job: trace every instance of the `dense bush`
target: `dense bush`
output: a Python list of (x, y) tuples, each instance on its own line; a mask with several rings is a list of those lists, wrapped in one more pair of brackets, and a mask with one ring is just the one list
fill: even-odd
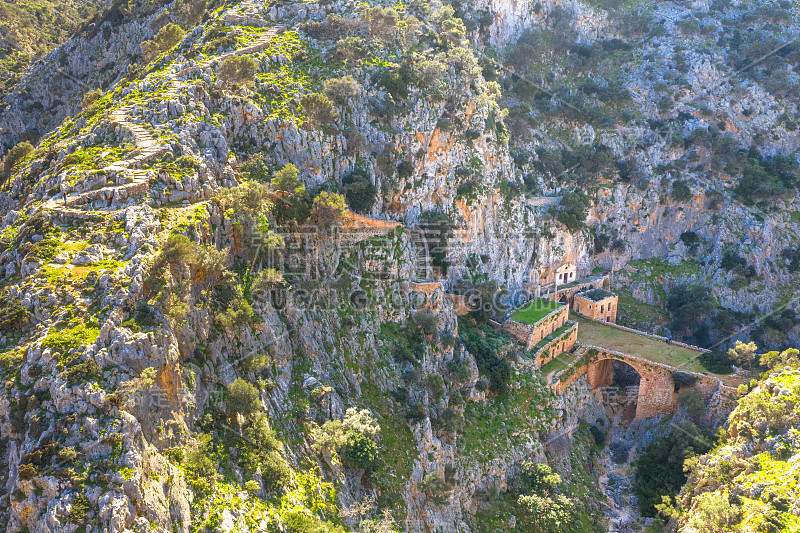
[(396, 100), (403, 100), (407, 98), (409, 93), (409, 86), (414, 79), (412, 68), (408, 63), (404, 63), (397, 67), (390, 67), (377, 74), (374, 81), (381, 86)]
[(656, 516), (655, 505), (662, 504), (662, 497), (667, 496), (674, 498), (686, 481), (687, 475), (684, 469), (684, 462), (687, 458), (707, 452), (711, 447), (711, 438), (691, 423), (673, 427), (671, 433), (650, 445), (641, 452), (635, 462), (635, 474), (633, 490), (639, 499), (639, 506), (644, 516)]
[(512, 374), (511, 365), (507, 360), (499, 357), (496, 351), (487, 339), (487, 334), (477, 328), (468, 320), (461, 319), (459, 323), (459, 335), (465, 347), (475, 358), (479, 371), (485, 374), (489, 379), (491, 391), (502, 396), (508, 392)]
[(682, 331), (696, 336), (706, 322), (714, 314), (715, 306), (707, 287), (683, 285), (673, 288), (669, 293), (667, 299), (667, 308), (672, 318), (669, 327), (674, 331)]
[(438, 322), (438, 316), (430, 312), (424, 311), (420, 311), (418, 312), (413, 312), (412, 316), (414, 321), (423, 333), (429, 337), (437, 337), (438, 329), (437, 330)]
[(421, 491), (425, 493), (428, 498), (437, 505), (445, 505), (450, 499), (451, 486), (445, 481), (443, 477), (437, 474), (429, 473), (424, 476), (419, 486)]
[(309, 124), (313, 126), (320, 126), (332, 123), (337, 120), (339, 115), (328, 96), (322, 93), (308, 93), (301, 96), (300, 101)]
[(730, 366), (734, 363), (725, 351), (712, 351), (700, 354), (698, 359), (705, 369), (716, 374), (730, 374), (734, 371)]
[(20, 300), (10, 298), (7, 289), (0, 292), (0, 334), (4, 335), (12, 331), (18, 330), (24, 327), (27, 323), (31, 314), (26, 307), (21, 304)]
[(682, 180), (676, 180), (672, 185), (672, 193), (671, 195), (673, 200), (680, 203), (688, 201), (692, 198), (692, 194), (691, 190), (686, 182)]
[(336, 105), (345, 106), (351, 103), (361, 92), (361, 85), (351, 76), (345, 76), (340, 78), (335, 78), (326, 80), (324, 86), (324, 92)]
[(86, 109), (89, 107), (103, 95), (102, 89), (96, 88), (86, 92), (83, 96), (81, 102), (81, 108)]
[(34, 151), (34, 146), (29, 142), (25, 141), (19, 143), (12, 148), (7, 154), (4, 161), (4, 174), (9, 175), (15, 166), (26, 157)]
[(181, 27), (173, 23), (169, 23), (160, 29), (158, 33), (150, 40), (145, 41), (141, 43), (142, 56), (148, 64), (160, 54), (170, 49), (180, 42), (185, 37), (186, 33)]
[(344, 444), (341, 449), (342, 456), (348, 463), (355, 467), (363, 469), (368, 474), (374, 472), (378, 464), (378, 446), (373, 440), (361, 433), (350, 429), (346, 434)]
[(239, 168), (243, 176), (248, 180), (252, 180), (260, 182), (266, 182), (270, 173), (269, 168), (266, 158), (263, 153), (259, 152), (248, 157), (242, 162)]
[(354, 61), (362, 58), (365, 53), (365, 45), (364, 40), (356, 36), (349, 36), (336, 42), (336, 52), (344, 58), (344, 59)]
[(271, 185), (275, 190), (297, 193), (302, 193), (305, 188), (299, 177), (299, 172), (295, 165), (291, 163), (288, 163), (280, 169), (276, 171), (271, 181)]
[(554, 533), (565, 531), (574, 531), (578, 530), (577, 516), (575, 510), (575, 502), (563, 494), (561, 477), (546, 464), (542, 463), (525, 462), (522, 466), (522, 471), (518, 480), (519, 487), (517, 504), (526, 519), (521, 522), (523, 531)]
[(556, 219), (563, 224), (570, 230), (574, 231), (582, 228), (587, 217), (588, 213), (588, 208), (592, 205), (589, 197), (579, 189), (578, 191), (568, 191), (563, 194), (558, 208), (555, 215)]
[(246, 418), (250, 417), (262, 410), (262, 406), (258, 389), (254, 386), (241, 378), (238, 378), (227, 386), (226, 408), (229, 415), (240, 414)]
[(198, 495), (208, 494), (212, 491), (214, 483), (218, 480), (219, 476), (216, 469), (217, 465), (215, 458), (213, 443), (211, 435), (205, 434), (199, 434), (196, 438), (196, 444), (188, 449), (185, 453), (183, 459), (184, 470), (186, 474), (187, 482)]
[(367, 213), (371, 210), (377, 198), (377, 189), (373, 183), (367, 171), (358, 168), (342, 178), (342, 183), (345, 188), (345, 196), (347, 200), (347, 204), (356, 212)]
[(252, 85), (258, 66), (254, 58), (248, 55), (235, 55), (224, 59), (220, 65), (216, 73), (218, 78), (224, 85), (233, 86), (248, 86)]
[(329, 193), (325, 191), (321, 191), (314, 199), (312, 208), (309, 217), (312, 223), (321, 229), (326, 231), (337, 225), (341, 224), (347, 211), (345, 201), (343, 196), (337, 193)]

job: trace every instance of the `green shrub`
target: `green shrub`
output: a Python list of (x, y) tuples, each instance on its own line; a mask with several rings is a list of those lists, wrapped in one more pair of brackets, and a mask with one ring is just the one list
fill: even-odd
[(341, 450), (343, 458), (350, 464), (355, 467), (363, 469), (367, 474), (371, 474), (377, 468), (378, 452), (378, 446), (373, 440), (363, 434), (353, 430), (348, 430), (345, 436), (345, 442)]
[(591, 205), (591, 201), (587, 195), (581, 191), (568, 191), (563, 194), (557, 211), (555, 217), (558, 221), (565, 225), (569, 230), (574, 231), (583, 228), (588, 214), (588, 209)]
[(229, 415), (238, 413), (246, 418), (250, 418), (255, 414), (262, 411), (263, 408), (258, 390), (255, 386), (240, 378), (238, 378), (227, 386), (226, 408)]
[(203, 434), (197, 434), (196, 445), (192, 447), (184, 454), (183, 463), (187, 481), (194, 491), (199, 495), (210, 494), (216, 481), (220, 478), (216, 470), (216, 464), (213, 444), (211, 435)]
[(70, 386), (75, 386), (97, 378), (101, 375), (102, 369), (94, 359), (90, 357), (89, 358), (64, 370), (63, 375)]
[(152, 39), (141, 43), (142, 56), (148, 64), (160, 54), (170, 49), (180, 42), (185, 37), (186, 33), (181, 27), (173, 23), (169, 23), (160, 29), (158, 33)]
[(413, 75), (410, 66), (404, 64), (399, 67), (391, 67), (378, 74), (375, 81), (380, 85), (385, 88), (388, 93), (396, 100), (405, 100), (409, 94), (409, 86), (413, 79)]
[(339, 115), (328, 96), (322, 93), (308, 93), (301, 96), (300, 101), (309, 124), (313, 126), (320, 126), (332, 123), (337, 120)]
[(376, 200), (377, 194), (377, 189), (373, 184), (368, 173), (364, 170), (359, 169), (352, 172), (344, 177), (342, 181), (345, 188), (345, 195), (348, 204), (354, 211), (365, 213), (370, 211)]
[(450, 486), (440, 475), (429, 473), (424, 476), (419, 486), (421, 491), (425, 493), (427, 497), (437, 505), (444, 505), (449, 501), (451, 488)]
[(414, 166), (412, 162), (408, 161), (401, 161), (397, 166), (397, 171), (398, 177), (402, 179), (406, 179), (410, 178), (413, 174), (414, 170)]
[(270, 171), (265, 157), (263, 153), (259, 152), (250, 156), (241, 163), (240, 170), (243, 176), (248, 180), (252, 180), (264, 183), (269, 179)]
[(185, 155), (180, 157), (175, 160), (175, 165), (181, 168), (193, 170), (197, 171), (200, 167), (200, 163), (197, 159), (189, 155)]
[(321, 229), (327, 230), (336, 225), (341, 224), (347, 211), (345, 201), (343, 196), (337, 193), (329, 193), (325, 191), (321, 191), (314, 199), (312, 208), (309, 216), (312, 223)]
[(173, 268), (179, 267), (185, 264), (193, 264), (198, 262), (199, 258), (195, 243), (185, 235), (179, 234), (171, 234), (163, 246), (161, 251), (156, 261), (156, 265), (160, 268), (167, 265)]
[(310, 517), (300, 511), (290, 511), (283, 515), (281, 521), (289, 533), (343, 533), (344, 531), (341, 527), (327, 522), (323, 522), (316, 518)]
[(245, 482), (244, 487), (246, 491), (250, 494), (255, 494), (259, 492), (261, 488), (258, 482), (254, 480), (249, 480)]
[(676, 180), (672, 185), (672, 193), (671, 195), (673, 200), (680, 203), (690, 200), (693, 196), (690, 188), (686, 182), (682, 180)]
[(217, 72), (217, 77), (224, 85), (233, 86), (248, 86), (252, 85), (258, 66), (254, 58), (248, 55), (236, 55), (223, 60)]
[(19, 300), (10, 298), (6, 289), (0, 292), (0, 323), (0, 333), (5, 334), (11, 331), (22, 329), (27, 324), (30, 317), (30, 313), (27, 308), (23, 306)]
[(7, 154), (4, 161), (4, 171), (6, 175), (10, 175), (14, 167), (35, 150), (31, 142), (23, 141), (14, 146)]
[(238, 456), (238, 463), (248, 475), (254, 475), (256, 471), (260, 470), (265, 490), (270, 493), (279, 491), (291, 481), (291, 471), (279, 453), (281, 446), (274, 433), (267, 425), (264, 414), (258, 414), (250, 419), (244, 426), (243, 438), (237, 440)]
[(350, 75), (339, 78), (327, 79), (324, 84), (324, 92), (336, 105), (343, 106), (347, 105), (361, 93), (361, 85)]
[(87, 514), (90, 508), (90, 503), (87, 497), (83, 493), (78, 493), (73, 498), (69, 515), (69, 521), (78, 524), (84, 524), (87, 518)]
[(306, 189), (299, 178), (299, 172), (295, 165), (291, 163), (288, 163), (275, 173), (271, 181), (271, 185), (275, 190), (297, 193), (301, 193)]
[(684, 469), (684, 459), (708, 452), (711, 446), (710, 438), (692, 423), (674, 427), (671, 433), (649, 445), (639, 455), (634, 464), (635, 472), (633, 491), (639, 498), (639, 506), (644, 516), (655, 516), (655, 505), (660, 505), (664, 496), (675, 497), (688, 478)]
[(362, 58), (365, 54), (365, 45), (364, 40), (356, 36), (349, 36), (336, 42), (336, 49), (337, 53), (347, 60), (354, 61)]
[(86, 109), (89, 107), (101, 97), (103, 93), (101, 89), (95, 88), (85, 93), (82, 99), (81, 104), (82, 109)]

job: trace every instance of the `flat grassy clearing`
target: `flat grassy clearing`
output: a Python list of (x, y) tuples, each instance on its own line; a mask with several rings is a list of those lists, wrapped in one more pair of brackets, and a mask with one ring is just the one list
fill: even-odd
[(524, 323), (533, 324), (565, 304), (548, 300), (538, 299), (531, 302), (524, 307), (516, 311), (512, 314), (511, 319), (517, 322)]
[(571, 319), (578, 321), (578, 340), (581, 344), (596, 346), (632, 355), (643, 357), (649, 360), (693, 372), (707, 372), (697, 359), (701, 352), (665, 342), (661, 340), (629, 332), (604, 324), (573, 315)]
[(576, 358), (576, 354), (572, 354), (565, 352), (563, 352), (541, 367), (541, 374), (547, 378), (548, 382), (551, 381), (549, 377), (564, 368)]

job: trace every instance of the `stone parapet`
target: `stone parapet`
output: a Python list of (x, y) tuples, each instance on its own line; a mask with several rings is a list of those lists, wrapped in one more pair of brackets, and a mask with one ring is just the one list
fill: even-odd
[(537, 350), (533, 358), (539, 368), (543, 366), (559, 355), (572, 349), (577, 342), (578, 324), (574, 321), (569, 328)]

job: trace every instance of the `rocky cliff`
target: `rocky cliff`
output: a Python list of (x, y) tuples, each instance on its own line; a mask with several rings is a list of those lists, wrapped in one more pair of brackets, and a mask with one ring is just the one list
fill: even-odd
[[(584, 381), (557, 398), (523, 350), (486, 324), (514, 292), (552, 285), (556, 268), (574, 264), (581, 275), (603, 267), (644, 306), (664, 307), (673, 288), (693, 283), (709, 287), (714, 309), (740, 313), (734, 326), (788, 304), (798, 276), (797, 162), (794, 158), (794, 47), (779, 48), (785, 85), (739, 64), (767, 43), (789, 43), (796, 30), (796, 7), (774, 3), (773, 19), (754, 20), (755, 7), (745, 2), (695, 6), (577, 2), (374, 5), (334, 2), (149, 5), (120, 19), (100, 19), (28, 70), (2, 109), (5, 152), (0, 235), (0, 359), (4, 380), (0, 406), (3, 465), (2, 519), (9, 531), (147, 531), (252, 530), (325, 531), (399, 527), (412, 531), (473, 531), (516, 527), (520, 508), (514, 499), (524, 461), (551, 461), (580, 501), (574, 510), (586, 532), (602, 525), (587, 519), (606, 506), (596, 484), (598, 444), (589, 428), (606, 416)], [(454, 292), (484, 297), (468, 318), (451, 304)], [(781, 330), (776, 344), (797, 339), (794, 322)], [(758, 29), (745, 38), (740, 31), (752, 21)], [(105, 89), (87, 100), (87, 87)]]

